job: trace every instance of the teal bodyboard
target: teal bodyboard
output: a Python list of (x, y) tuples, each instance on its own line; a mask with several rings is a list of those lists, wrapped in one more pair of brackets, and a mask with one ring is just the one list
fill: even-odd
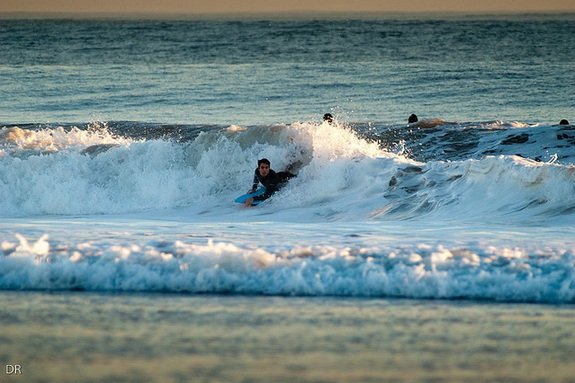
[[(265, 187), (261, 187), (252, 193), (242, 195), (236, 198), (235, 201), (237, 203), (243, 203), (250, 198), (263, 195), (265, 192)], [(251, 205), (256, 205), (263, 201), (254, 201)]]

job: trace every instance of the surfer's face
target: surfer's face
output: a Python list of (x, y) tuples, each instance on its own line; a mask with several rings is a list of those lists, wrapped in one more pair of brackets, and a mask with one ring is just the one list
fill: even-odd
[(259, 165), (259, 172), (261, 176), (265, 177), (269, 174), (270, 168), (270, 166), (264, 163), (263, 163)]

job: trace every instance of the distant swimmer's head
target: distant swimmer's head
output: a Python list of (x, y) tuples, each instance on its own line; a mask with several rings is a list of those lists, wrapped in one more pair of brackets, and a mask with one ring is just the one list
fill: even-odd
[(323, 121), (325, 121), (329, 123), (332, 123), (334, 119), (332, 114), (329, 113), (325, 113), (323, 117)]
[(569, 125), (569, 121), (565, 119), (563, 119), (558, 123), (561, 125)]
[(408, 123), (413, 123), (418, 122), (418, 118), (417, 115), (413, 114), (411, 114), (408, 119)]

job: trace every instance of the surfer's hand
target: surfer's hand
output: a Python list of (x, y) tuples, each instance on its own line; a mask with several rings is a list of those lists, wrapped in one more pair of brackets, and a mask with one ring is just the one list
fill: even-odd
[(250, 207), (251, 206), (254, 199), (255, 198), (250, 198), (245, 201), (245, 205), (246, 207)]

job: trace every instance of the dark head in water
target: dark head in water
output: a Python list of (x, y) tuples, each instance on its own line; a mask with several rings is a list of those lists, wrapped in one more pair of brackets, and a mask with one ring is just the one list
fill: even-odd
[(559, 123), (559, 125), (569, 125), (569, 121), (565, 119), (562, 119)]
[(325, 121), (329, 123), (332, 123), (334, 119), (332, 114), (329, 113), (325, 113), (323, 117), (323, 121)]
[(411, 114), (408, 119), (408, 123), (413, 123), (418, 122), (418, 118), (417, 115), (413, 114)]

